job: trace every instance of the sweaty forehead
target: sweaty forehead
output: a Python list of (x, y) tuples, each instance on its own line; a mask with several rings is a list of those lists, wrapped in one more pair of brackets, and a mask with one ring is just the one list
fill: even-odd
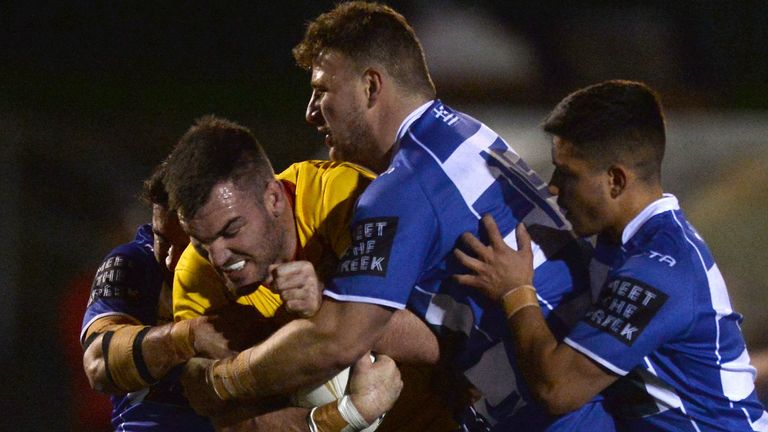
[(191, 217), (181, 216), (180, 220), (186, 231), (196, 238), (201, 239), (215, 235), (232, 220), (251, 208), (248, 191), (238, 188), (230, 181), (218, 183), (213, 187), (205, 204)]

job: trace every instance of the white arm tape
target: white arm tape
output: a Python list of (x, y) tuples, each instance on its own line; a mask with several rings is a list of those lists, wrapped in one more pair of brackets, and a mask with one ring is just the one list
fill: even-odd
[(341, 399), (339, 400), (338, 409), (341, 415), (348, 424), (358, 431), (362, 430), (368, 427), (369, 425), (362, 416), (352, 402), (350, 396), (346, 395)]

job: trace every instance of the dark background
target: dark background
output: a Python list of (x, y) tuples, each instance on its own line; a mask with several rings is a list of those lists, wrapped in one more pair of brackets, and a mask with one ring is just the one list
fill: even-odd
[[(211, 112), (249, 126), (265, 147), (278, 171), (295, 161), (323, 156), (322, 140), (303, 120), (309, 75), (295, 66), (289, 50), (301, 39), (305, 22), (331, 7), (332, 1), (286, 1), (276, 2), (3, 2), (0, 7), (0, 233), (4, 243), (0, 257), (0, 414), (0, 430), (104, 430), (81, 421), (79, 403), (92, 404), (79, 363), (78, 333), (91, 273), (109, 249), (130, 239), (137, 223), (149, 220), (149, 212), (134, 199), (142, 181), (196, 118)], [(441, 99), (485, 120), (479, 113), (492, 113), (495, 129), (516, 123), (510, 143), (548, 158), (546, 137), (530, 132), (547, 111), (571, 90), (609, 78), (640, 79), (659, 90), (669, 111), (671, 187), (714, 250), (739, 310), (746, 309), (745, 331), (756, 346), (762, 343), (759, 324), (768, 321), (763, 310), (768, 212), (766, 186), (768, 87), (768, 8), (765, 2), (693, 1), (587, 1), (567, 6), (551, 1), (422, 2), (389, 2), (409, 19), (423, 41)], [(507, 64), (503, 46), (513, 46), (527, 54)], [(488, 63), (500, 61), (500, 73), (475, 73), (495, 69)]]

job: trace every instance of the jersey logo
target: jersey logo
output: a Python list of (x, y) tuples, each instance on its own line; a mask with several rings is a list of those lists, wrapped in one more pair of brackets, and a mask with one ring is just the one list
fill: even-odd
[(138, 291), (135, 287), (138, 283), (139, 274), (137, 273), (135, 264), (128, 256), (116, 255), (104, 260), (98, 269), (94, 278), (88, 304), (90, 305), (95, 299), (119, 298), (130, 300), (135, 300), (138, 296)]
[(666, 264), (670, 267), (672, 267), (676, 264), (676, 260), (672, 257), (668, 255), (665, 255), (655, 251), (651, 250), (650, 253), (649, 257), (652, 259), (656, 259), (657, 260), (661, 263), (665, 263)]
[(629, 278), (617, 278), (608, 282), (603, 289), (597, 303), (586, 313), (586, 322), (596, 328), (601, 329), (628, 346), (632, 346), (648, 324), (667, 300), (668, 295), (642, 282)]
[(432, 112), (435, 117), (436, 118), (441, 120), (449, 126), (453, 126), (459, 119), (458, 115), (449, 111), (445, 109), (444, 105), (441, 104), (434, 108), (433, 108)]
[(337, 276), (341, 277), (365, 274), (385, 277), (399, 218), (393, 217), (379, 218), (361, 220), (352, 225), (352, 243), (345, 253), (340, 262)]

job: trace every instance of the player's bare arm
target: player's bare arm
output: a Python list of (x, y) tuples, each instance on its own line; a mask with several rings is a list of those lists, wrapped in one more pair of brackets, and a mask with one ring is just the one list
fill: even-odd
[[(307, 421), (311, 423), (318, 432), (338, 432), (351, 424), (346, 419), (351, 408), (354, 412), (353, 419), (353, 428), (358, 431), (392, 408), (403, 388), (400, 373), (392, 359), (384, 355), (377, 356), (374, 364), (370, 353), (366, 353), (352, 365), (348, 387), (348, 394), (339, 401), (333, 401), (310, 410), (306, 408), (286, 407), (275, 410), (258, 404), (252, 405), (245, 403), (234, 404), (211, 400), (209, 406), (218, 405), (217, 411), (212, 419), (219, 430), (231, 432), (245, 430), (269, 430), (304, 431), (307, 427)], [(211, 365), (212, 360), (196, 358), (189, 362), (187, 372), (182, 380), (187, 398), (193, 398), (198, 384), (204, 381), (205, 369)]]
[(519, 366), (535, 397), (553, 414), (561, 414), (577, 409), (615, 381), (618, 377), (604, 370), (588, 358), (566, 345), (558, 342), (548, 327), (539, 307), (533, 282), (533, 257), (530, 238), (523, 224), (519, 224), (516, 231), (517, 251), (506, 245), (493, 218), (487, 215), (481, 220), (489, 237), (489, 245), (485, 245), (470, 233), (465, 233), (461, 238), (475, 257), (456, 249), (454, 256), (473, 273), (454, 276), (459, 283), (476, 288), (491, 299), (501, 304), (508, 318), (508, 324), (513, 336)]

